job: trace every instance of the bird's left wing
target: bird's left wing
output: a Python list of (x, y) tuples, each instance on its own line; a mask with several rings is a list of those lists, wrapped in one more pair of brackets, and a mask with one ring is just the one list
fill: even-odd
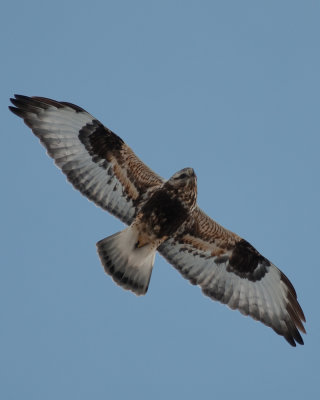
[(299, 331), (306, 333), (302, 322), (306, 320), (297, 299), (296, 292), (289, 280), (280, 270), (264, 257), (249, 243), (235, 234), (227, 230), (207, 216), (204, 212), (197, 207), (192, 215), (191, 222), (182, 232), (164, 242), (158, 249), (161, 254), (186, 278), (193, 284), (198, 285), (202, 288), (203, 293), (213, 299), (228, 305), (231, 309), (238, 309), (243, 315), (248, 315), (272, 328), (292, 345), (304, 344)]
[(123, 141), (123, 140), (83, 109), (73, 104), (65, 102), (60, 102), (41, 97), (31, 97), (16, 95), (11, 101), (15, 107), (9, 107), (11, 111), (23, 119), (45, 147), (48, 153), (54, 160), (56, 164), (65, 174), (74, 187), (99, 206), (107, 210), (127, 224), (131, 223), (136, 213), (137, 207), (146, 196), (149, 190), (161, 185), (163, 180), (142, 162)]

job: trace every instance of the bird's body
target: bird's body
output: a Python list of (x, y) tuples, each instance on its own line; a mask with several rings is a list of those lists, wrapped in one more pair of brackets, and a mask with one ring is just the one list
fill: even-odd
[(212, 220), (196, 205), (197, 191), (196, 177), (192, 168), (186, 168), (174, 174), (169, 180), (165, 180), (148, 168), (120, 138), (83, 109), (73, 104), (40, 97), (29, 97), (17, 95), (11, 100), (15, 107), (10, 107), (11, 111), (23, 119), (32, 130), (76, 189), (100, 206), (119, 218), (129, 226), (125, 229), (96, 243), (98, 252), (105, 270), (119, 285), (139, 295), (147, 291), (157, 250), (161, 253), (179, 272), (193, 284), (200, 286), (204, 294), (262, 322), (284, 337), (291, 345), (304, 344), (299, 331), (306, 333), (303, 324), (305, 318), (292, 285), (284, 274), (245, 240)]
[(127, 289), (131, 290), (138, 295), (145, 294), (148, 288), (155, 256), (158, 247), (170, 237), (175, 237), (179, 232), (183, 232), (186, 224), (192, 219), (192, 212), (195, 208), (197, 191), (196, 184), (196, 179), (193, 169), (185, 168), (175, 174), (167, 181), (155, 188), (137, 208), (137, 214), (130, 226), (123, 231), (97, 242), (98, 253), (107, 273), (109, 273), (117, 283)]

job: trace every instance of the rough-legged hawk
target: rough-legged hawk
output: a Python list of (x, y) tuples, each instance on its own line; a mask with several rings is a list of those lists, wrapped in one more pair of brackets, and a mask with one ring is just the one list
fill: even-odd
[(11, 101), (15, 107), (10, 107), (11, 111), (24, 120), (45, 147), (57, 165), (65, 174), (72, 185), (96, 204), (118, 217), (129, 226), (122, 231), (97, 242), (98, 253), (105, 270), (116, 283), (138, 295), (145, 294), (148, 288), (156, 251), (160, 252), (179, 272), (193, 284), (200, 286), (204, 294), (262, 322), (284, 337), (291, 345), (304, 344), (299, 331), (306, 333), (302, 322), (305, 318), (292, 285), (284, 274), (245, 240), (224, 228), (207, 216), (197, 205), (197, 192), (196, 177), (192, 168), (186, 168), (176, 173), (168, 180), (163, 179), (146, 166), (120, 138), (83, 109), (70, 103), (60, 102), (45, 98), (16, 95)]

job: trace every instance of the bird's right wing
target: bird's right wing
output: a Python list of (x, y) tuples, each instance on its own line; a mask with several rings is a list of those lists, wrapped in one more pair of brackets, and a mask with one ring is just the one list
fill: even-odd
[(29, 97), (16, 95), (11, 101), (15, 107), (9, 107), (12, 112), (23, 119), (25, 123), (29, 126), (47, 150), (48, 154), (53, 158), (57, 166), (62, 170), (74, 187), (96, 204), (119, 218), (128, 225), (133, 221), (138, 206), (150, 190), (161, 185), (164, 180), (146, 166), (120, 138), (83, 109), (70, 103), (56, 101), (41, 97)]

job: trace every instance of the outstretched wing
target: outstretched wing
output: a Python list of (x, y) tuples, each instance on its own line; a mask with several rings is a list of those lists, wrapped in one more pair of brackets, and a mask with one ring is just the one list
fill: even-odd
[(23, 119), (45, 147), (48, 153), (54, 160), (57, 166), (60, 167), (74, 187), (99, 206), (115, 215), (129, 225), (134, 218), (138, 205), (144, 198), (149, 190), (162, 184), (163, 179), (157, 175), (143, 163), (123, 141), (120, 137), (104, 126), (91, 115), (81, 108), (70, 103), (56, 101), (40, 97), (29, 97), (17, 95), (11, 101), (15, 107), (9, 107), (11, 111)]
[(292, 346), (303, 343), (299, 330), (305, 334), (303, 323), (305, 319), (303, 312), (298, 302), (295, 290), (286, 276), (251, 245), (243, 239), (219, 225), (197, 207), (193, 215), (193, 221), (181, 234), (166, 241), (158, 249), (163, 256), (186, 278), (193, 284), (200, 286), (204, 294), (227, 305), (233, 309), (237, 309), (242, 313), (262, 322), (284, 337)]

